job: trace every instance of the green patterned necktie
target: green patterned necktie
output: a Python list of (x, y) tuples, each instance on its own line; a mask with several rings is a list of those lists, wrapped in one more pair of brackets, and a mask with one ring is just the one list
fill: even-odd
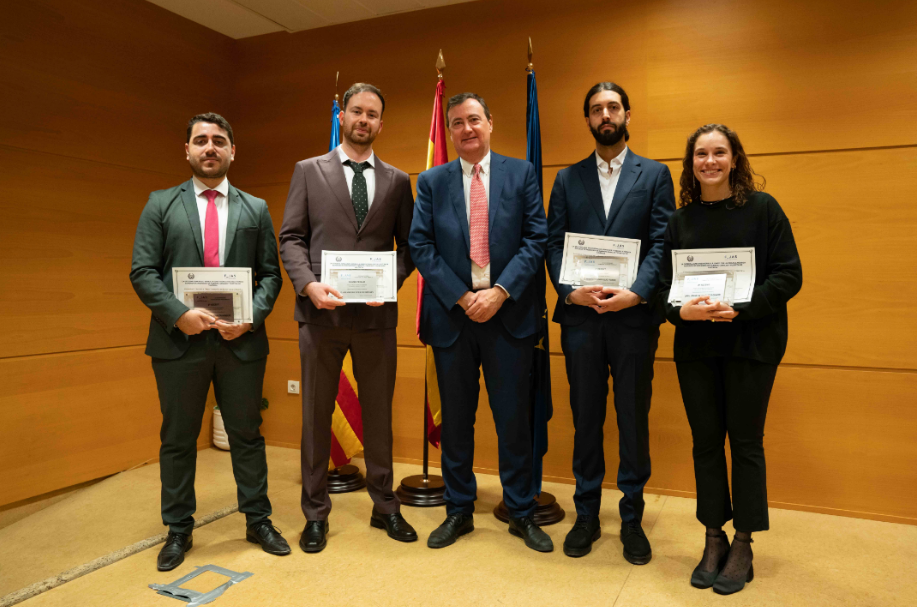
[(351, 188), (352, 201), (358, 226), (360, 228), (368, 212), (368, 193), (366, 179), (363, 173), (365, 169), (372, 166), (368, 161), (359, 163), (350, 160), (346, 160), (345, 164), (351, 167), (354, 172)]

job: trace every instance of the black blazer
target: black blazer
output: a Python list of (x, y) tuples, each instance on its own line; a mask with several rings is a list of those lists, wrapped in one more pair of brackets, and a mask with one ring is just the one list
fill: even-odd
[[(577, 325), (596, 312), (586, 307), (564, 303), (567, 296), (575, 289), (571, 286), (559, 283), (565, 235), (569, 232), (637, 239), (641, 240), (639, 269), (631, 290), (650, 303), (659, 287), (659, 272), (665, 231), (669, 218), (675, 209), (673, 182), (668, 166), (637, 155), (628, 148), (607, 219), (603, 205), (595, 152), (585, 159), (560, 171), (555, 180), (550, 199), (548, 217), (547, 266), (558, 297), (553, 320), (562, 325)], [(639, 305), (614, 313), (630, 324), (637, 326), (650, 323), (660, 324), (665, 320), (653, 305)]]

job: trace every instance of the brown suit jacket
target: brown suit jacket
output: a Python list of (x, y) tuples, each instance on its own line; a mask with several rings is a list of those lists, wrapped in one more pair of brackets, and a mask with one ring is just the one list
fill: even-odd
[(297, 298), (294, 319), (304, 323), (336, 327), (351, 327), (355, 330), (393, 328), (397, 326), (397, 302), (386, 303), (380, 307), (352, 304), (329, 310), (318, 310), (308, 297), (301, 295), (306, 285), (314, 281), (320, 281), (322, 250), (361, 251), (393, 251), (393, 242), (397, 244), (397, 283), (399, 288), (414, 269), (407, 242), (414, 210), (413, 195), (408, 174), (375, 158), (375, 194), (366, 218), (359, 230), (341, 161), (336, 149), (325, 155), (300, 161), (295, 165), (285, 209), (283, 222), (279, 235), (281, 260), (294, 286)]

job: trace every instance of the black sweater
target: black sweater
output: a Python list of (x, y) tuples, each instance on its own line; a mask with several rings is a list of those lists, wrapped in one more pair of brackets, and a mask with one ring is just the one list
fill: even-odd
[[(696, 202), (678, 209), (671, 217), (665, 234), (663, 260), (657, 304), (664, 307), (666, 318), (675, 326), (674, 357), (676, 361), (725, 356), (745, 358), (778, 365), (785, 353), (788, 336), (787, 303), (802, 287), (802, 268), (789, 221), (775, 199), (762, 191), (751, 194), (744, 206), (736, 207), (732, 197), (711, 206)], [(673, 274), (671, 250), (676, 249), (749, 247), (755, 247), (756, 279), (751, 302), (733, 305), (739, 313), (731, 323), (722, 322), (686, 321), (680, 317), (680, 307), (668, 303)]]

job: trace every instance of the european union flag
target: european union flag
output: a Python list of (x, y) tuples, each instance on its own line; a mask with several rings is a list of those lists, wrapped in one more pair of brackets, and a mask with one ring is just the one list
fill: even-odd
[(337, 147), (340, 143), (340, 130), (339, 115), (341, 111), (337, 100), (335, 99), (333, 102), (331, 126), (331, 131), (329, 147), (329, 152)]
[[(553, 414), (551, 390), (549, 337), (548, 332), (548, 311), (545, 297), (546, 283), (546, 272), (543, 264), (535, 278), (536, 293), (540, 294), (539, 308), (541, 312), (535, 336), (536, 341), (531, 378), (531, 384), (533, 435), (533, 473), (534, 495), (540, 495), (542, 485), (542, 460), (548, 449), (548, 422)], [(527, 146), (526, 159), (534, 165), (540, 192), (543, 200), (542, 155), (536, 79), (534, 69), (529, 69), (527, 81), (528, 88), (527, 103)]]

